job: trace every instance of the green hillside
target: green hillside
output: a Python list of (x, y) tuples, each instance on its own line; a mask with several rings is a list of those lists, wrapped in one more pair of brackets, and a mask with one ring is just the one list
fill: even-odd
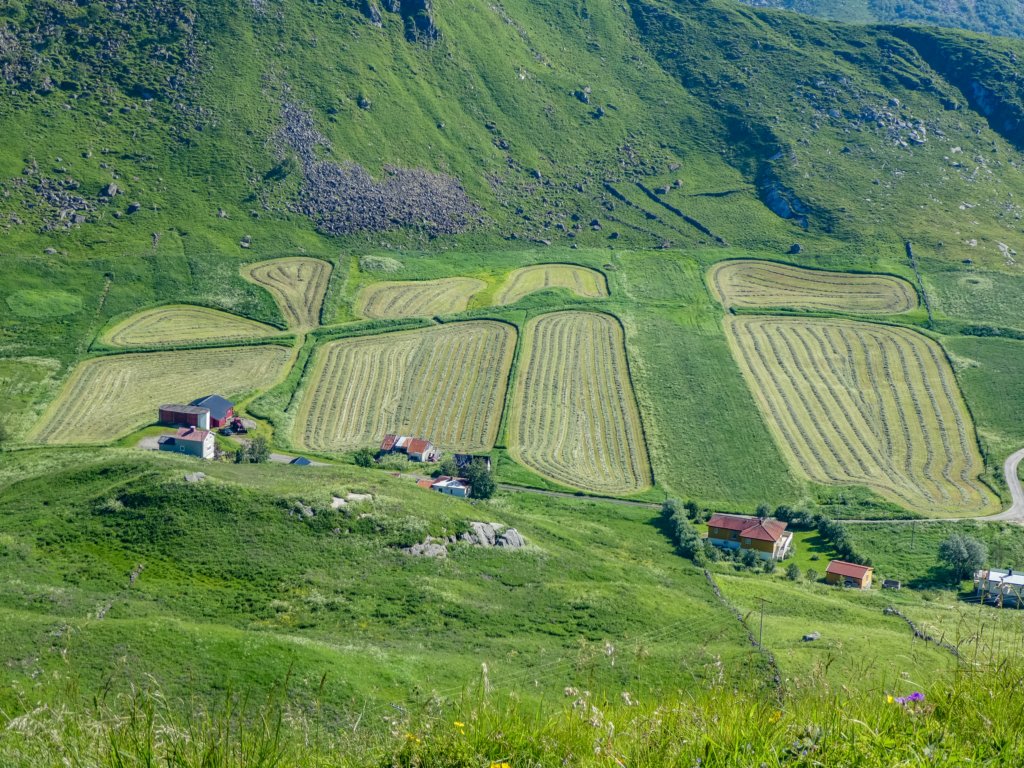
[(939, 0), (911, 0), (907, 2), (893, 2), (889, 0), (857, 0), (853, 2), (838, 0), (742, 0), (748, 4), (757, 7), (785, 9), (846, 22), (870, 22), (874, 21), (915, 23), (957, 28), (992, 34), (1019, 37), (1024, 35), (1024, 14), (1019, 4), (1010, 0), (972, 0), (953, 4)]
[[(137, 765), (153, 734), (194, 732), (191, 745), (221, 732), (223, 756), (173, 765), (300, 765), (303, 742), (321, 765), (878, 765), (888, 749), (907, 765), (1013, 765), (1021, 744), (990, 717), (1021, 708), (1012, 667), (1001, 667), (1018, 626), (950, 580), (936, 553), (945, 536), (962, 532), (989, 544), (988, 566), (1023, 567), (1016, 528), (983, 520), (1012, 502), (1004, 461), (1023, 446), (1024, 321), (1020, 226), (1024, 193), (1024, 41), (894, 22), (918, 20), (1014, 34), (1018, 16), (999, 4), (972, 4), (954, 19), (946, 4), (820, 4), (805, 8), (860, 25), (718, 0), (284, 0), (17, 1), (0, 8), (0, 575), (0, 763), (50, 765), (53, 743), (78, 743), (84, 764)], [(796, 522), (797, 555), (774, 570), (687, 553), (658, 509), (673, 498), (701, 524), (713, 512), (776, 514)], [(414, 482), (441, 468), (372, 454), (388, 432), (426, 436), (443, 452), (487, 453), (499, 489), (489, 500), (449, 499)], [(158, 453), (157, 407), (215, 393), (232, 398), (250, 433), (217, 436), (218, 462)], [(899, 592), (838, 590), (818, 578), (839, 550), (908, 585)], [(404, 550), (467, 533), (484, 521), (516, 528), (527, 546), (513, 549), (450, 542), (442, 559)], [(810, 514), (852, 521), (847, 542), (816, 531)], [(885, 698), (927, 689), (927, 705), (907, 708)], [(271, 463), (231, 463), (255, 455), (252, 438), (266, 439)], [(629, 727), (618, 752), (603, 712)], [(697, 736), (706, 723), (723, 724), (715, 743)], [(322, 466), (284, 464), (301, 451)]]

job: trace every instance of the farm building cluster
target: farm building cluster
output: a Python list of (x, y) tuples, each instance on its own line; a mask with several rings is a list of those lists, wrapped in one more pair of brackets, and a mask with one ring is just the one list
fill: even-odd
[(380, 456), (399, 453), (407, 455), (411, 461), (420, 462), (434, 462), (440, 459), (439, 451), (432, 442), (424, 438), (402, 435), (388, 434), (383, 438), (379, 451)]
[(226, 433), (243, 432), (247, 429), (241, 420), (234, 416), (234, 403), (219, 395), (213, 394), (198, 399), (189, 404), (163, 404), (158, 407), (158, 420), (161, 425), (178, 428), (174, 435), (161, 435), (156, 443), (159, 450), (180, 453), (204, 459), (214, 459), (216, 455), (214, 429), (220, 429)]
[[(707, 542), (722, 549), (750, 551), (763, 560), (783, 560), (793, 551), (793, 533), (787, 530), (787, 523), (778, 519), (725, 514), (712, 515), (708, 522)], [(839, 560), (831, 560), (825, 572), (825, 583), (849, 588), (870, 589), (874, 571), (872, 567)]]

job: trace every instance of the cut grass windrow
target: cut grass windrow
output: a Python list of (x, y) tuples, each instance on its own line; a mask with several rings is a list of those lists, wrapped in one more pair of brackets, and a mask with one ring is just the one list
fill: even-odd
[(739, 260), (721, 262), (711, 267), (708, 273), (708, 282), (715, 297), (725, 308), (784, 308), (864, 314), (896, 314), (909, 311), (917, 306), (917, 295), (910, 283), (894, 276), (845, 273), (806, 269), (768, 261)]
[(647, 450), (625, 356), (622, 328), (613, 317), (600, 313), (568, 311), (543, 315), (530, 321), (526, 327), (510, 425), (509, 448), (514, 458), (542, 475), (563, 484), (596, 493), (623, 495), (639, 492), (650, 486), (651, 474)]
[(293, 438), (296, 445), (310, 450), (340, 451), (378, 443), (385, 433), (396, 432), (426, 437), (445, 450), (484, 451), (494, 446), (517, 334), (513, 326), (493, 321), (475, 321), (327, 343), (316, 352), (303, 398), (298, 405)]
[(290, 329), (303, 332), (316, 327), (320, 324), (320, 313), (332, 271), (332, 265), (324, 260), (305, 257), (291, 257), (271, 260), (243, 266), (241, 272), (244, 278), (268, 290), (276, 301)]
[(155, 421), (158, 406), (165, 403), (187, 403), (201, 396), (214, 393), (233, 397), (270, 386), (280, 377), (293, 351), (277, 345), (113, 355), (86, 360), (76, 367), (57, 398), (29, 436), (29, 440), (52, 444), (93, 444), (109, 442)]
[(137, 313), (118, 323), (101, 335), (101, 341), (111, 346), (128, 347), (151, 347), (167, 345), (233, 341), (266, 337), (280, 333), (277, 329), (239, 316), (217, 310), (195, 305), (166, 305)]
[(499, 305), (511, 304), (534, 292), (555, 288), (564, 288), (584, 298), (597, 298), (609, 295), (606, 277), (599, 271), (585, 267), (569, 264), (540, 264), (517, 269), (510, 273), (505, 283), (495, 298), (495, 303)]
[(430, 281), (395, 281), (374, 283), (362, 289), (356, 302), (356, 313), (364, 317), (375, 319), (390, 319), (410, 317), (428, 317), (437, 315), (458, 313), (465, 310), (471, 297), (487, 286), (483, 281), (472, 278), (450, 278)]
[(736, 359), (778, 443), (795, 468), (814, 482), (865, 486), (913, 511), (936, 515), (981, 515), (996, 512), (997, 499), (978, 479), (985, 469), (973, 435), (973, 426), (946, 358), (932, 340), (911, 330), (852, 321), (755, 317), (728, 317), (725, 325)]

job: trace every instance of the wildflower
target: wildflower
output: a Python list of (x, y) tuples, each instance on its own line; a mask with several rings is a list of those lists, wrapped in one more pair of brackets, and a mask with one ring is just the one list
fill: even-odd
[(510, 763), (504, 761), (500, 762), (492, 762), (488, 768), (511, 768)]
[(890, 694), (886, 696), (886, 699), (887, 703), (894, 703), (895, 700), (894, 697)]
[(908, 695), (903, 697), (899, 697), (895, 698), (895, 702), (904, 705), (923, 701), (925, 697), (923, 693), (915, 691)]
[(781, 719), (782, 715), (781, 710), (775, 710), (771, 717), (771, 722), (777, 722)]

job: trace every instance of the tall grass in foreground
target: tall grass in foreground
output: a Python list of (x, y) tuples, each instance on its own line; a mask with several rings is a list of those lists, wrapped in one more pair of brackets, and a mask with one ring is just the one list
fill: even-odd
[(321, 768), (368, 766), (481, 768), (540, 766), (662, 767), (767, 766), (1024, 766), (1024, 696), (1021, 692), (1024, 666), (1014, 661), (982, 669), (963, 669), (924, 688), (920, 701), (899, 701), (911, 690), (867, 695), (850, 691), (828, 692), (812, 687), (789, 693), (737, 691), (724, 684), (655, 701), (636, 701), (626, 692), (611, 700), (570, 688), (559, 701), (528, 703), (514, 694), (467, 694), (456, 703), (433, 701), (413, 711), (386, 704), (362, 707), (342, 716), (325, 717), (313, 701), (289, 701), (284, 691), (258, 704), (231, 695), (214, 708), (165, 699), (157, 689), (135, 689), (121, 696), (88, 700), (73, 691), (49, 690), (48, 695), (17, 712), (4, 713), (0, 725), (0, 764), (7, 768), (172, 766), (176, 768)]

